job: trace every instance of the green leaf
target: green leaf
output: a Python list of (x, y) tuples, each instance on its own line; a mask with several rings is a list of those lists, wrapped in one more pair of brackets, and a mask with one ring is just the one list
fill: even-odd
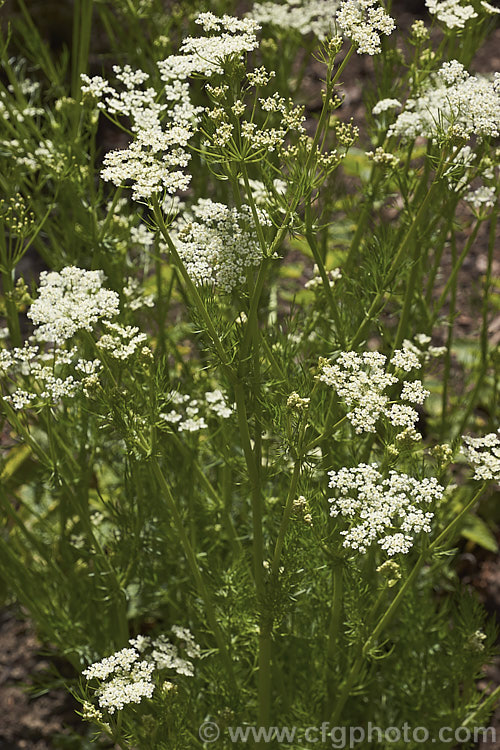
[(488, 551), (494, 552), (498, 552), (498, 544), (491, 530), (484, 520), (477, 516), (473, 515), (469, 515), (461, 532), (465, 538), (477, 544)]
[(13, 476), (31, 454), (31, 446), (24, 444), (19, 444), (10, 450), (8, 457), (4, 464), (0, 474), (0, 481), (5, 482)]

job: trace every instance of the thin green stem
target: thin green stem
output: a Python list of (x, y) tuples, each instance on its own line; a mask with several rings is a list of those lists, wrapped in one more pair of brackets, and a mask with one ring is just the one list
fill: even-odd
[(271, 683), (270, 667), (271, 659), (271, 638), (272, 622), (266, 611), (265, 604), (265, 591), (263, 571), (264, 555), (263, 520), (263, 504), (262, 500), (260, 468), (256, 462), (256, 455), (252, 449), (244, 389), (241, 382), (237, 382), (234, 388), (238, 422), (250, 485), (252, 516), (253, 541), (252, 545), (254, 577), (260, 613), (257, 687), (258, 697), (258, 722), (261, 727), (269, 725), (270, 709)]
[(443, 164), (443, 158), (432, 183), (417, 211), (394, 256), (383, 284), (382, 288), (376, 295), (364, 319), (350, 343), (349, 348), (352, 349), (362, 340), (367, 328), (375, 315), (380, 312), (381, 304), (386, 293), (387, 286), (391, 283), (396, 275), (400, 261), (403, 255), (414, 236), (427, 207), (434, 195), (434, 191), (435, 187), (440, 181)]
[(3, 288), (5, 300), (7, 322), (11, 344), (15, 347), (21, 347), (21, 335), (18, 310), (14, 298), (14, 293), (13, 270), (6, 270), (2, 275)]
[(271, 579), (277, 579), (279, 570), (283, 546), (293, 509), (293, 504), (296, 496), (298, 481), (300, 477), (302, 459), (298, 457), (295, 462), (287, 498), (275, 546), (271, 567)]
[(260, 480), (260, 473), (256, 464), (251, 442), (245, 398), (245, 393), (242, 383), (237, 383), (234, 388), (235, 398), (240, 435), (250, 484), (252, 511), (254, 576), (258, 595), (262, 598), (264, 589), (263, 576), (264, 548), (262, 524), (262, 502)]
[(341, 322), (337, 306), (323, 260), (313, 233), (312, 227), (310, 196), (306, 203), (305, 213), (306, 227), (306, 238), (319, 271), (322, 280), (324, 293), (335, 325), (335, 329), (341, 348), (345, 348), (345, 341), (342, 322)]
[(339, 652), (338, 643), (342, 620), (343, 592), (343, 566), (340, 559), (333, 564), (332, 578), (333, 576), (333, 590), (331, 612), (327, 638), (326, 661), (326, 675), (327, 689), (323, 714), (325, 720), (329, 715), (329, 707), (332, 703), (334, 684), (331, 675), (336, 661), (336, 657)]
[(169, 485), (156, 458), (152, 457), (151, 462), (153, 473), (162, 491), (165, 502), (172, 517), (174, 525), (182, 546), (194, 581), (205, 606), (207, 618), (213, 633), (230, 682), (233, 689), (236, 685), (232, 662), (222, 632), (218, 623), (215, 608), (205, 583), (195, 554), (185, 529), (182, 517), (178, 509)]
[(487, 267), (484, 285), (482, 312), (481, 343), (481, 356), (483, 368), (485, 367), (488, 359), (488, 318), (490, 297), (490, 293), (492, 282), (493, 255), (496, 241), (496, 234), (498, 219), (498, 209), (494, 211), (490, 222), (488, 244), (488, 254)]
[(452, 271), (438, 300), (434, 307), (433, 323), (434, 323), (442, 307), (450, 289), (455, 282), (456, 277), (476, 238), (480, 227), (484, 219), (478, 219), (473, 230), (469, 236), (462, 252), (453, 266)]
[[(448, 332), (446, 344), (446, 352), (444, 362), (444, 368), (441, 403), (441, 434), (444, 438), (446, 420), (448, 393), (448, 388), (451, 370), (451, 352), (453, 341), (454, 323), (456, 307), (457, 288), (456, 277), (452, 287), (450, 302), (450, 307), (448, 317)], [(453, 266), (456, 262), (457, 250), (455, 232), (452, 231), (451, 245), (452, 257)]]
[(203, 320), (208, 334), (213, 344), (222, 366), (228, 377), (231, 382), (235, 379), (227, 355), (209, 314), (194, 283), (186, 269), (170, 236), (170, 234), (165, 224), (157, 196), (153, 197), (153, 209), (156, 222), (166, 242), (172, 256), (198, 312)]

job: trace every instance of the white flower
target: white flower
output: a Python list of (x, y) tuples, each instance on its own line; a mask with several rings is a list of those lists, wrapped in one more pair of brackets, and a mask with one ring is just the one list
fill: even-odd
[(376, 464), (362, 464), (353, 468), (343, 468), (338, 471), (330, 471), (329, 487), (336, 490), (336, 496), (328, 500), (331, 506), (330, 515), (334, 517), (342, 516), (350, 527), (340, 533), (345, 537), (343, 546), (364, 553), (375, 541), (391, 556), (397, 553), (406, 553), (413, 546), (415, 537), (418, 533), (431, 531), (430, 523), (434, 514), (426, 508), (443, 497), (444, 488), (434, 478), (417, 480), (405, 474), (391, 471), (388, 478), (384, 479)]
[(481, 0), (481, 5), (487, 13), (492, 14), (500, 14), (500, 8), (494, 6), (484, 0)]
[(170, 56), (158, 64), (162, 79), (167, 82), (177, 79), (185, 79), (195, 74), (210, 77), (215, 74), (223, 74), (223, 63), (229, 58), (236, 60), (240, 59), (245, 53), (253, 51), (258, 45), (256, 34), (260, 27), (258, 23), (250, 19), (239, 19), (226, 15), (219, 19), (211, 13), (203, 13), (198, 16), (197, 21), (205, 31), (217, 31), (219, 36), (197, 37), (187, 37), (182, 43), (180, 49), (181, 54)]
[(390, 409), (384, 409), (384, 415), (388, 418), (392, 425), (396, 427), (413, 428), (419, 417), (418, 413), (411, 407), (407, 405), (396, 404), (392, 404)]
[(160, 413), (159, 418), (172, 425), (177, 425), (178, 432), (195, 432), (208, 428), (207, 419), (212, 415), (225, 419), (229, 418), (234, 412), (234, 407), (228, 404), (226, 398), (220, 389), (205, 392), (203, 399), (192, 399), (189, 395), (172, 392), (168, 394), (170, 402), (176, 405), (177, 409), (173, 409), (168, 412)]
[(500, 480), (500, 429), (495, 433), (489, 433), (483, 437), (477, 438), (466, 436), (463, 437), (464, 445), (461, 452), (472, 465), (475, 470), (474, 479), (483, 481), (488, 480)]
[(474, 135), (481, 138), (496, 137), (500, 134), (500, 93), (496, 83), (497, 79), (490, 80), (485, 77), (469, 75), (455, 59), (443, 64), (437, 75), (432, 77), (422, 88), (418, 98), (407, 101), (405, 110), (398, 117), (393, 125), (389, 128), (388, 135), (400, 135), (405, 141), (421, 136), (434, 139), (443, 134), (467, 139)]
[(145, 307), (154, 307), (154, 295), (149, 294), (149, 295), (144, 294), (137, 279), (128, 276), (126, 285), (124, 288), (123, 292), (127, 300), (128, 307), (132, 310), (136, 310)]
[[(333, 388), (348, 408), (347, 417), (357, 433), (368, 432), (375, 432), (378, 420), (384, 416), (393, 426), (412, 430), (418, 419), (418, 413), (406, 404), (389, 403), (389, 397), (383, 392), (389, 387), (399, 382), (399, 378), (387, 370), (387, 357), (377, 352), (366, 352), (361, 355), (354, 352), (342, 352), (333, 364), (323, 360), (321, 364), (321, 372), (318, 379)], [(405, 371), (421, 367), (419, 358), (407, 345), (400, 350), (395, 351), (390, 364)], [(412, 391), (410, 384), (404, 384), (401, 398), (407, 401), (410, 393), (417, 398), (425, 398), (427, 391), (415, 385)]]
[(108, 657), (103, 658), (101, 661), (92, 664), (81, 673), (88, 681), (95, 678), (101, 680), (105, 679), (116, 671), (128, 670), (138, 659), (138, 655), (134, 648), (124, 648)]
[(464, 28), (466, 22), (478, 15), (475, 11), (473, 5), (462, 5), (461, 0), (426, 0), (426, 5), (430, 13), (436, 16), (439, 21), (449, 28)]
[(95, 76), (91, 78), (87, 74), (82, 74), (81, 77), (82, 84), (81, 89), (82, 93), (90, 95), (97, 99), (101, 99), (106, 94), (114, 92), (112, 88), (107, 81), (100, 76)]
[(151, 677), (155, 668), (154, 664), (143, 661), (135, 664), (131, 670), (123, 674), (119, 674), (100, 687), (97, 692), (99, 707), (106, 709), (111, 715), (117, 710), (123, 709), (125, 705), (132, 703), (140, 703), (143, 698), (151, 698), (156, 686)]
[(217, 390), (205, 393), (205, 399), (209, 408), (213, 413), (222, 418), (228, 418), (234, 413), (234, 408), (228, 405), (224, 396), (218, 388)]
[[(260, 263), (262, 255), (250, 208), (243, 204), (238, 210), (207, 199), (201, 199), (187, 212), (178, 218), (173, 226), (173, 235), (179, 254), (185, 265), (189, 274), (198, 285), (206, 284), (213, 285), (224, 292), (230, 292), (239, 284), (245, 282), (247, 269)], [(270, 224), (267, 214), (258, 208), (260, 224)]]
[(403, 348), (399, 350), (395, 350), (390, 363), (396, 368), (401, 369), (407, 372), (411, 371), (413, 369), (419, 369), (421, 366), (420, 360), (418, 354), (412, 349), (407, 346), (403, 346)]
[(38, 340), (53, 341), (60, 345), (70, 338), (79, 330), (91, 331), (95, 323), (100, 319), (107, 320), (117, 315), (119, 308), (119, 299), (118, 294), (102, 287), (105, 277), (102, 271), (88, 271), (72, 266), (63, 268), (61, 272), (41, 272), (40, 277), (39, 297), (31, 304), (28, 316), (37, 327), (36, 336)]
[(126, 360), (133, 356), (144, 343), (147, 339), (147, 335), (139, 332), (139, 328), (129, 326), (123, 327), (115, 323), (104, 322), (104, 326), (113, 333), (104, 334), (97, 342), (99, 348), (107, 351), (112, 358), (122, 360)]
[(390, 16), (378, 5), (377, 0), (344, 0), (341, 5), (336, 17), (338, 25), (345, 34), (349, 38), (356, 44), (358, 53), (373, 55), (381, 52), (381, 41), (380, 34), (390, 35), (395, 28), (394, 19)]
[(396, 155), (389, 152), (384, 151), (383, 147), (378, 146), (374, 151), (365, 152), (366, 156), (370, 159), (376, 164), (391, 167), (395, 167), (399, 164), (400, 160)]
[(403, 384), (401, 395), (401, 399), (404, 400), (419, 404), (423, 404), (425, 400), (430, 394), (430, 392), (424, 388), (422, 383), (419, 379), (414, 381), (408, 381)]
[(401, 108), (401, 103), (396, 99), (387, 98), (379, 101), (372, 109), (372, 114), (377, 115), (382, 113), (390, 109)]
[(313, 34), (320, 40), (324, 40), (331, 35), (333, 28), (333, 20), (341, 0), (304, 0), (300, 2), (293, 0), (287, 0), (283, 3), (269, 2), (260, 2), (255, 4), (249, 14), (254, 19), (261, 24), (267, 24), (275, 26), (281, 29), (292, 29), (303, 35)]
[[(180, 643), (178, 646), (172, 643), (163, 635), (154, 638), (139, 635), (129, 641), (131, 648), (125, 648), (89, 666), (82, 674), (89, 681), (95, 679), (100, 683), (96, 691), (99, 706), (112, 714), (131, 703), (139, 704), (143, 698), (151, 698), (156, 687), (156, 683), (153, 679), (154, 672), (169, 669), (180, 675), (194, 676), (194, 666), (191, 659), (199, 657), (201, 652), (192, 635), (188, 629), (174, 626), (171, 631)], [(90, 710), (87, 703), (87, 713), (97, 717), (98, 712)], [(188, 658), (181, 655), (180, 651), (184, 651)]]
[(484, 208), (494, 207), (496, 202), (496, 194), (493, 188), (485, 186), (481, 186), (475, 190), (468, 193), (464, 198), (465, 201), (469, 202), (475, 211), (479, 212)]
[(208, 425), (203, 417), (193, 416), (195, 417), (189, 417), (179, 422), (178, 427), (179, 432), (196, 432), (203, 429), (206, 429)]
[[(319, 274), (319, 270), (318, 266), (314, 263), (313, 270), (313, 278), (306, 282), (304, 285), (306, 289), (316, 289), (322, 287), (323, 283), (323, 279)], [(335, 268), (326, 273), (328, 281), (330, 287), (334, 287), (337, 281), (342, 277), (342, 273), (340, 268)]]

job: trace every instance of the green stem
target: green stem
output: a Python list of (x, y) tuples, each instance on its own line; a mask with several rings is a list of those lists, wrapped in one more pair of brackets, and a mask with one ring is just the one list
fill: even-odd
[(183, 521), (168, 483), (156, 458), (151, 458), (153, 472), (163, 493), (166, 504), (171, 515), (192, 575), (195, 581), (197, 589), (204, 603), (208, 621), (212, 630), (232, 688), (236, 689), (236, 685), (232, 662), (224, 640), (223, 634), (219, 626), (214, 606), (202, 576), (195, 554), (188, 536), (184, 527)]
[(481, 340), (481, 355), (483, 368), (485, 367), (488, 359), (488, 317), (492, 276), (493, 256), (496, 240), (496, 232), (498, 220), (498, 208), (492, 216), (489, 229), (487, 268), (484, 285), (483, 300), (482, 317)]
[(73, 43), (72, 47), (74, 56), (72, 62), (72, 95), (75, 100), (79, 101), (81, 96), (81, 85), (80, 76), (87, 71), (90, 45), (92, 22), (93, 0), (75, 0), (74, 4), (73, 21)]
[(249, 182), (249, 180), (245, 162), (243, 160), (240, 165), (245, 186), (247, 198), (252, 214), (256, 231), (263, 255), (266, 256), (267, 245), (259, 218), (257, 209)]
[(14, 292), (13, 271), (7, 270), (2, 273), (3, 286), (7, 317), (7, 322), (9, 333), (11, 343), (13, 347), (21, 347), (21, 335), (18, 310), (14, 298)]
[(297, 458), (295, 462), (292, 477), (286, 502), (275, 547), (271, 568), (271, 576), (272, 580), (276, 580), (278, 575), (282, 552), (284, 542), (293, 509), (293, 504), (296, 497), (297, 486), (301, 470), (301, 458)]
[(264, 558), (264, 549), (262, 523), (262, 502), (259, 470), (255, 463), (255, 459), (252, 447), (243, 385), (239, 382), (234, 386), (234, 390), (239, 428), (247, 469), (250, 485), (252, 512), (254, 575), (258, 596), (262, 598), (264, 591), (263, 566)]
[(338, 652), (338, 641), (342, 618), (343, 588), (343, 567), (340, 560), (334, 562), (333, 569), (333, 592), (329, 628), (328, 628), (326, 660), (326, 677), (327, 689), (323, 714), (324, 718), (327, 719), (329, 715), (329, 707), (332, 703), (334, 686), (332, 678), (330, 676), (336, 662), (336, 656)]
[(194, 283), (188, 273), (171, 238), (163, 218), (157, 196), (153, 196), (153, 208), (155, 219), (178, 269), (194, 303), (197, 310), (206, 326), (206, 330), (213, 344), (219, 358), (222, 366), (231, 382), (235, 379), (227, 357), (226, 353), (208, 312)]
[(376, 313), (380, 311), (381, 303), (386, 292), (386, 288), (393, 280), (397, 273), (399, 263), (410, 242), (413, 238), (427, 207), (434, 193), (434, 189), (440, 179), (443, 166), (443, 157), (434, 179), (430, 187), (421, 203), (415, 216), (401, 242), (394, 256), (382, 288), (376, 295), (357, 332), (350, 343), (349, 348), (353, 349), (362, 339), (368, 326)]
[(433, 324), (434, 324), (451, 287), (454, 283), (457, 275), (476, 238), (480, 226), (484, 219), (478, 219), (474, 228), (468, 239), (464, 248), (454, 265), (452, 271), (440, 296), (434, 308)]
[(431, 271), (428, 278), (425, 298), (428, 305), (431, 304), (434, 291), (436, 277), (441, 264), (441, 261), (445, 246), (448, 234), (452, 230), (457, 200), (453, 206), (453, 210), (450, 209), (450, 214), (442, 229), (436, 244), (438, 249), (435, 257)]
[(370, 186), (369, 191), (362, 206), (361, 213), (357, 219), (357, 223), (355, 232), (352, 238), (346, 258), (343, 264), (343, 270), (344, 274), (348, 274), (351, 269), (367, 224), (368, 220), (377, 192), (378, 185), (381, 179), (380, 173), (375, 176), (373, 184), (371, 182), (374, 172), (374, 166), (373, 164), (369, 180)]
[(334, 323), (337, 336), (341, 348), (345, 348), (345, 341), (342, 324), (329, 280), (321, 254), (312, 231), (311, 208), (311, 196), (309, 195), (306, 205), (305, 211), (306, 231), (306, 238), (321, 276), (323, 287)]
[[(448, 317), (448, 332), (446, 346), (446, 352), (444, 362), (444, 368), (441, 403), (441, 436), (444, 438), (446, 419), (448, 395), (448, 387), (451, 370), (451, 352), (453, 341), (454, 322), (456, 307), (457, 285), (455, 276), (455, 281), (452, 287), (450, 302), (450, 307)], [(455, 264), (457, 250), (455, 233), (452, 229), (451, 247), (452, 255), (452, 263)]]
[(257, 685), (258, 699), (258, 726), (268, 726), (270, 715), (271, 685), (270, 665), (271, 661), (271, 642), (272, 622), (265, 609), (265, 589), (263, 572), (264, 554), (263, 519), (260, 467), (256, 463), (256, 456), (252, 449), (243, 384), (239, 382), (234, 386), (234, 390), (239, 428), (250, 484), (252, 515), (253, 542), (252, 546), (254, 575), (259, 611), (260, 609), (259, 628), (258, 663)]

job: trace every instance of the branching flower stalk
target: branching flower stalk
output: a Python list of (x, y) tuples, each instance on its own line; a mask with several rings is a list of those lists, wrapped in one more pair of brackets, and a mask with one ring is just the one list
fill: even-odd
[(365, 317), (358, 330), (350, 342), (349, 347), (351, 350), (355, 347), (362, 341), (366, 331), (375, 314), (380, 313), (387, 286), (392, 282), (396, 274), (399, 263), (402, 257), (419, 226), (420, 222), (425, 214), (425, 209), (429, 205), (435, 191), (435, 187), (439, 184), (444, 166), (444, 156), (442, 156), (433, 181), (423, 200), (421, 202), (415, 216), (399, 246), (396, 251), (384, 281), (384, 288), (375, 296)]

